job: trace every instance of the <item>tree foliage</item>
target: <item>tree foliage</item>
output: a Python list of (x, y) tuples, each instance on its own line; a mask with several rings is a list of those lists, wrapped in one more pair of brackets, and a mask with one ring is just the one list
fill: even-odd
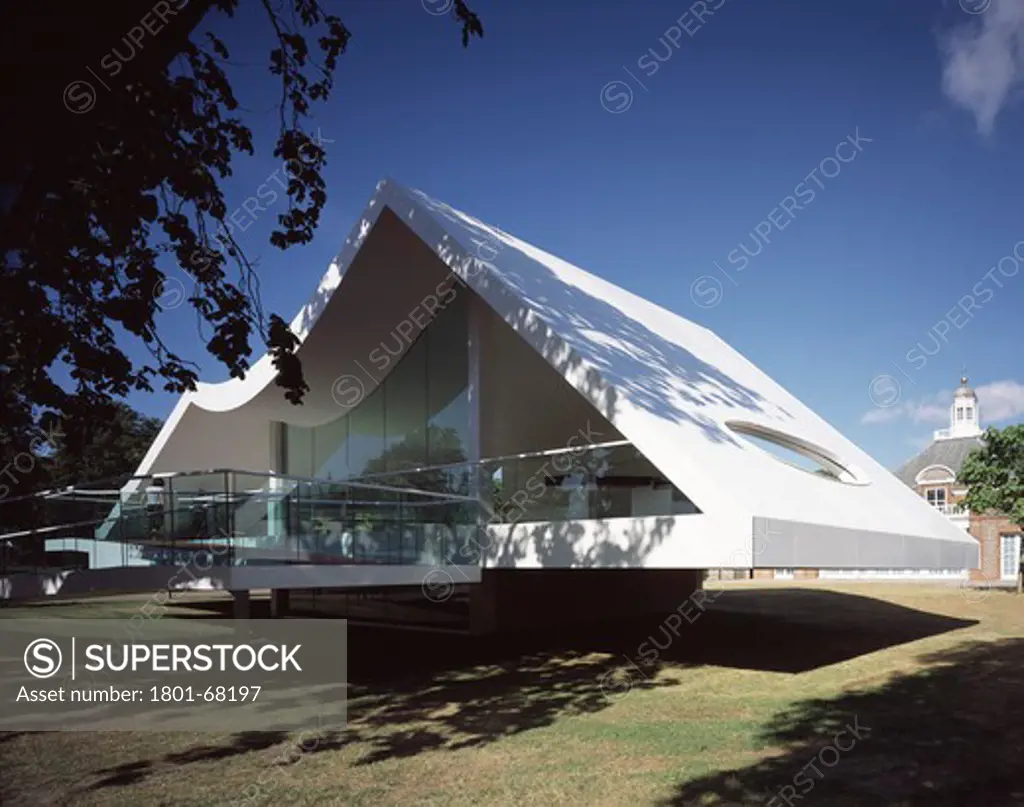
[(994, 512), (1004, 514), (1014, 523), (1024, 527), (1024, 423), (1001, 429), (989, 428), (984, 436), (985, 446), (967, 457), (959, 473), (959, 481), (969, 487), (965, 502), (971, 511), (979, 513)]
[(52, 486), (77, 485), (134, 474), (146, 453), (158, 434), (162, 424), (158, 419), (143, 415), (122, 402), (114, 402), (89, 415), (66, 419), (59, 426), (62, 433), (48, 463)]
[[(0, 533), (50, 526), (50, 522), (65, 523), (104, 517), (110, 506), (109, 498), (95, 507), (59, 499), (49, 501), (29, 495), (37, 491), (77, 486), (93, 489), (88, 483), (107, 482), (116, 488), (133, 474), (160, 430), (161, 421), (141, 414), (122, 402), (110, 401), (87, 412), (75, 411), (60, 419), (53, 413), (46, 413), (41, 417), (27, 450), (19, 451), (10, 443), (0, 445)], [(37, 539), (21, 539), (11, 547), (9, 558), (42, 560), (45, 542)]]
[[(169, 350), (159, 332), (158, 319), (170, 267), (177, 263), (195, 282), (187, 298), (207, 349), (236, 378), (247, 372), (254, 341), (262, 341), (273, 360), (279, 385), (288, 399), (299, 404), (307, 387), (296, 353), (297, 341), (284, 319), (262, 305), (256, 268), (232, 236), (221, 181), (232, 175), (239, 154), (253, 155), (253, 140), (225, 71), (230, 54), (223, 40), (209, 32), (201, 40), (188, 35), (207, 12), (235, 16), (240, 0), (191, 0), (181, 13), (191, 15), (185, 35), (172, 42), (169, 33), (125, 68), (96, 106), (85, 114), (67, 116), (74, 135), (62, 139), (60, 150), (34, 158), (0, 224), (0, 442), (16, 453), (31, 439), (43, 411), (77, 420), (133, 390), (183, 392), (196, 387), (198, 364)], [(330, 97), (335, 69), (352, 33), (317, 0), (258, 0), (276, 41), (269, 55), (269, 72), (280, 83), (279, 124), (273, 155), (285, 164), (284, 205), (269, 243), (282, 250), (311, 241), (327, 198), (324, 147), (307, 131), (310, 110)], [(463, 45), (484, 33), (480, 21), (462, 0), (453, 0), (452, 15), (461, 28)], [(129, 342), (145, 345), (149, 359), (133, 363), (124, 349)]]

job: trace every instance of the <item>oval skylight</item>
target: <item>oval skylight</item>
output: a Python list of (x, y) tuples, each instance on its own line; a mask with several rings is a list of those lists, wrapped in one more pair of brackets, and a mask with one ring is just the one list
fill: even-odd
[(740, 435), (752, 444), (777, 460), (797, 469), (834, 481), (857, 485), (865, 485), (870, 483), (850, 465), (829, 451), (800, 438), (757, 424), (740, 421), (730, 421), (725, 424), (732, 431)]

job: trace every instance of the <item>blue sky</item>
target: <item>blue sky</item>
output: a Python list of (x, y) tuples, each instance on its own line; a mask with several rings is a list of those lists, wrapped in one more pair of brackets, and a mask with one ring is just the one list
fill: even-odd
[[(266, 241), (283, 201), (250, 218), (236, 238), (260, 263), (263, 301), (287, 319), (304, 303), (382, 176), (422, 190), (712, 329), (883, 464), (893, 467), (914, 453), (946, 419), (946, 401), (964, 366), (980, 393), (983, 421), (1004, 425), (1024, 416), (1021, 320), (1024, 284), (1013, 249), (1024, 259), (1022, 207), (1024, 106), (1016, 103), (1024, 70), (1024, 5), (1014, 0), (713, 0), (690, 2), (519, 4), (472, 0), (487, 33), (463, 51), (455, 22), (437, 13), (448, 0), (333, 3), (354, 36), (339, 63), (334, 94), (312, 119), (328, 151), (328, 204), (314, 243), (281, 254)], [(240, 159), (227, 188), (230, 207), (241, 206), (279, 165), (270, 157), (280, 87), (265, 69), (270, 33), (262, 14), (248, 8), (233, 21), (210, 17), (233, 51), (231, 76), (257, 140), (257, 157)], [(205, 352), (192, 315), (181, 308), (160, 315), (169, 346), (200, 363), (204, 381), (226, 376)], [(132, 396), (130, 402), (148, 414), (165, 417), (176, 398), (158, 393)]]

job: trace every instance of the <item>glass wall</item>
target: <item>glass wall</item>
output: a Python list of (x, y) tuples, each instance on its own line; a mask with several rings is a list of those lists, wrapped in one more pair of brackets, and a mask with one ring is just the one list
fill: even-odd
[(319, 478), (344, 480), (349, 477), (348, 452), (349, 427), (347, 418), (343, 417), (315, 429), (310, 429), (313, 449), (313, 468), (317, 470), (315, 475)]
[[(346, 466), (351, 478), (356, 478), (371, 473), (379, 473), (385, 470), (383, 461), (384, 455), (385, 437), (384, 433), (386, 386), (387, 382), (376, 388), (353, 410), (346, 416), (342, 416), (341, 420), (348, 420), (348, 440), (343, 450), (347, 449), (348, 457)], [(315, 476), (320, 477), (319, 469)]]
[(315, 468), (313, 459), (314, 429), (292, 426), (286, 424), (284, 432), (284, 473), (306, 477), (313, 477)]
[[(471, 446), (469, 396), (468, 295), (457, 295), (413, 343), (381, 384), (349, 413), (316, 428), (285, 426), (285, 474), (337, 481), (354, 480), (396, 488), (471, 497), (479, 490), (494, 512), (483, 520), (514, 521), (550, 521), (679, 515), (699, 512), (692, 502), (633, 446), (624, 441), (587, 448), (485, 460), (482, 464), (469, 464)], [(360, 516), (388, 546), (424, 547), (435, 532), (447, 538), (474, 527), (476, 514), (473, 503), (447, 503), (419, 500), (407, 504), (397, 522), (381, 523), (371, 507)]]
[(593, 447), (586, 450), (561, 451), (529, 456), (486, 461), (483, 466), (491, 498), (490, 520), (503, 523), (697, 514), (699, 509), (632, 445), (626, 443)]
[(426, 438), (428, 414), (428, 381), (427, 368), (428, 346), (431, 340), (429, 330), (413, 344), (384, 384), (385, 398), (383, 412), (383, 452), (376, 462), (371, 462), (371, 467), (363, 468), (362, 473), (376, 473), (421, 468), (428, 465), (427, 442)]
[(468, 295), (459, 295), (428, 330), (427, 383), (428, 414), (427, 433), (427, 446), (429, 465), (443, 465), (466, 462), (470, 454), (469, 370), (468, 337)]
[[(469, 459), (470, 427), (468, 388), (468, 294), (456, 296), (423, 331), (386, 378), (355, 409), (322, 426), (308, 428), (285, 424), (285, 474), (323, 479), (344, 480), (427, 467), (463, 463)], [(464, 472), (449, 480), (446, 473), (434, 472), (432, 477), (417, 480), (433, 488), (465, 487)]]

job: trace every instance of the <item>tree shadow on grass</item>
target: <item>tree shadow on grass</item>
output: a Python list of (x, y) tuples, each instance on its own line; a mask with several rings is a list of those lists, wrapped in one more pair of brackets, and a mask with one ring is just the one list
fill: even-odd
[(1024, 639), (1009, 639), (991, 643), (980, 642), (918, 659), (929, 668), (897, 677), (878, 689), (850, 694), (831, 700), (807, 700), (776, 716), (759, 737), (766, 745), (782, 747), (785, 752), (744, 769), (722, 772), (680, 784), (667, 805), (762, 805), (809, 804), (894, 806), (1024, 805)]
[[(413, 756), (426, 750), (442, 749), (452, 751), (484, 746), (499, 739), (553, 724), (563, 718), (597, 712), (607, 708), (619, 693), (614, 683), (625, 663), (622, 657), (600, 656), (580, 651), (565, 650), (555, 653), (538, 653), (468, 669), (437, 672), (425, 688), (422, 684), (394, 685), (387, 688), (366, 687), (350, 713), (349, 728), (340, 735), (342, 743), (357, 743), (366, 750), (356, 764), (366, 765), (385, 760)], [(668, 677), (657, 681), (652, 678), (638, 683), (643, 690), (670, 686), (678, 682)]]
[(171, 766), (178, 766), (191, 763), (223, 760), (235, 756), (272, 747), (285, 741), (289, 735), (285, 732), (240, 732), (232, 737), (228, 743), (214, 746), (197, 746), (184, 751), (167, 754), (157, 762), (145, 761), (137, 761), (97, 771), (99, 778), (85, 789), (92, 791), (113, 787), (122, 787), (131, 785), (141, 781), (156, 769)]
[[(452, 634), (399, 631), (348, 623), (348, 670), (353, 700), (348, 722), (363, 729), (344, 735), (349, 743), (374, 735), (371, 745), (393, 747), (395, 756), (407, 756), (414, 747), (430, 748), (479, 746), (511, 733), (549, 725), (563, 715), (598, 710), (610, 704), (626, 684), (647, 688), (659, 671), (707, 666), (764, 671), (799, 673), (974, 624), (969, 621), (918, 611), (873, 598), (822, 590), (732, 590), (719, 594), (702, 615), (692, 606), (687, 613), (698, 618), (673, 632), (665, 626), (667, 614), (654, 614), (649, 618), (481, 637)], [(655, 638), (663, 648), (652, 663), (644, 663), (644, 642), (650, 648)], [(380, 735), (394, 726), (395, 740), (382, 741)], [(425, 722), (424, 730), (409, 729), (417, 721)], [(372, 759), (387, 758), (378, 748)]]
[[(343, 741), (360, 743), (370, 750), (357, 764), (366, 764), (440, 748), (451, 750), (484, 745), (502, 737), (551, 724), (565, 716), (602, 710), (627, 690), (658, 688), (676, 683), (670, 672), (705, 666), (797, 673), (836, 663), (891, 646), (966, 627), (975, 623), (910, 609), (872, 598), (810, 590), (724, 592), (691, 624), (684, 623), (678, 634), (660, 633), (665, 617), (562, 630), (479, 639), (410, 636), (398, 643), (356, 630), (350, 637), (350, 649), (362, 648), (363, 653), (350, 655), (350, 678), (364, 699), (349, 711), (350, 727)], [(402, 659), (419, 659), (420, 675), (388, 683), (386, 672)], [(656, 634), (664, 647), (653, 660), (641, 648)], [(424, 675), (433, 667), (429, 686), (423, 687)]]
[[(600, 712), (629, 690), (653, 690), (679, 683), (673, 673), (703, 666), (796, 673), (971, 624), (865, 597), (815, 590), (724, 591), (693, 624), (684, 623), (672, 642), (652, 663), (640, 663), (640, 646), (664, 626), (666, 614), (644, 620), (490, 637), (399, 631), (349, 624), (348, 635), (350, 698), (347, 727), (323, 726), (299, 748), (296, 738), (281, 732), (238, 733), (221, 744), (207, 745), (95, 772), (92, 790), (131, 785), (158, 771), (265, 751), (268, 764), (292, 765), (304, 756), (355, 746), (359, 751), (351, 766), (407, 758), (426, 752), (475, 748), (575, 716)], [(930, 741), (945, 736), (932, 713), (957, 703), (949, 691), (932, 698), (922, 689), (919, 704), (902, 692), (893, 696), (893, 704), (872, 701), (808, 704), (797, 714), (781, 717), (766, 733), (769, 743), (788, 748), (784, 760), (801, 763), (791, 772), (778, 758), (760, 767), (680, 786), (680, 803), (697, 803), (707, 793), (740, 804), (764, 802), (764, 787), (787, 784), (809, 758), (822, 730), (857, 716), (873, 730), (864, 747), (893, 731), (889, 724), (901, 708), (904, 718), (931, 722), (917, 735)], [(855, 760), (860, 744), (828, 776)], [(1006, 685), (988, 681), (990, 699)], [(899, 734), (885, 740), (899, 746)]]
[[(150, 776), (197, 762), (221, 761), (244, 754), (274, 749), (263, 761), (267, 765), (288, 766), (298, 763), (303, 756), (336, 750), (351, 744), (361, 745), (364, 752), (355, 764), (362, 766), (381, 761), (413, 757), (424, 752), (436, 750), (456, 751), (485, 745), (505, 736), (545, 726), (571, 715), (595, 712), (608, 707), (617, 693), (608, 683), (624, 664), (623, 659), (584, 652), (564, 651), (556, 654), (547, 652), (509, 659), (507, 653), (496, 653), (505, 660), (437, 672), (426, 679), (421, 675), (390, 683), (363, 684), (355, 705), (350, 707), (348, 727), (326, 727), (304, 732), (302, 741), (286, 732), (248, 732), (235, 734), (223, 744), (196, 747), (150, 760), (139, 760), (94, 772), (80, 792), (130, 787)], [(634, 688), (650, 689), (671, 686), (678, 681), (665, 678), (638, 684)]]

